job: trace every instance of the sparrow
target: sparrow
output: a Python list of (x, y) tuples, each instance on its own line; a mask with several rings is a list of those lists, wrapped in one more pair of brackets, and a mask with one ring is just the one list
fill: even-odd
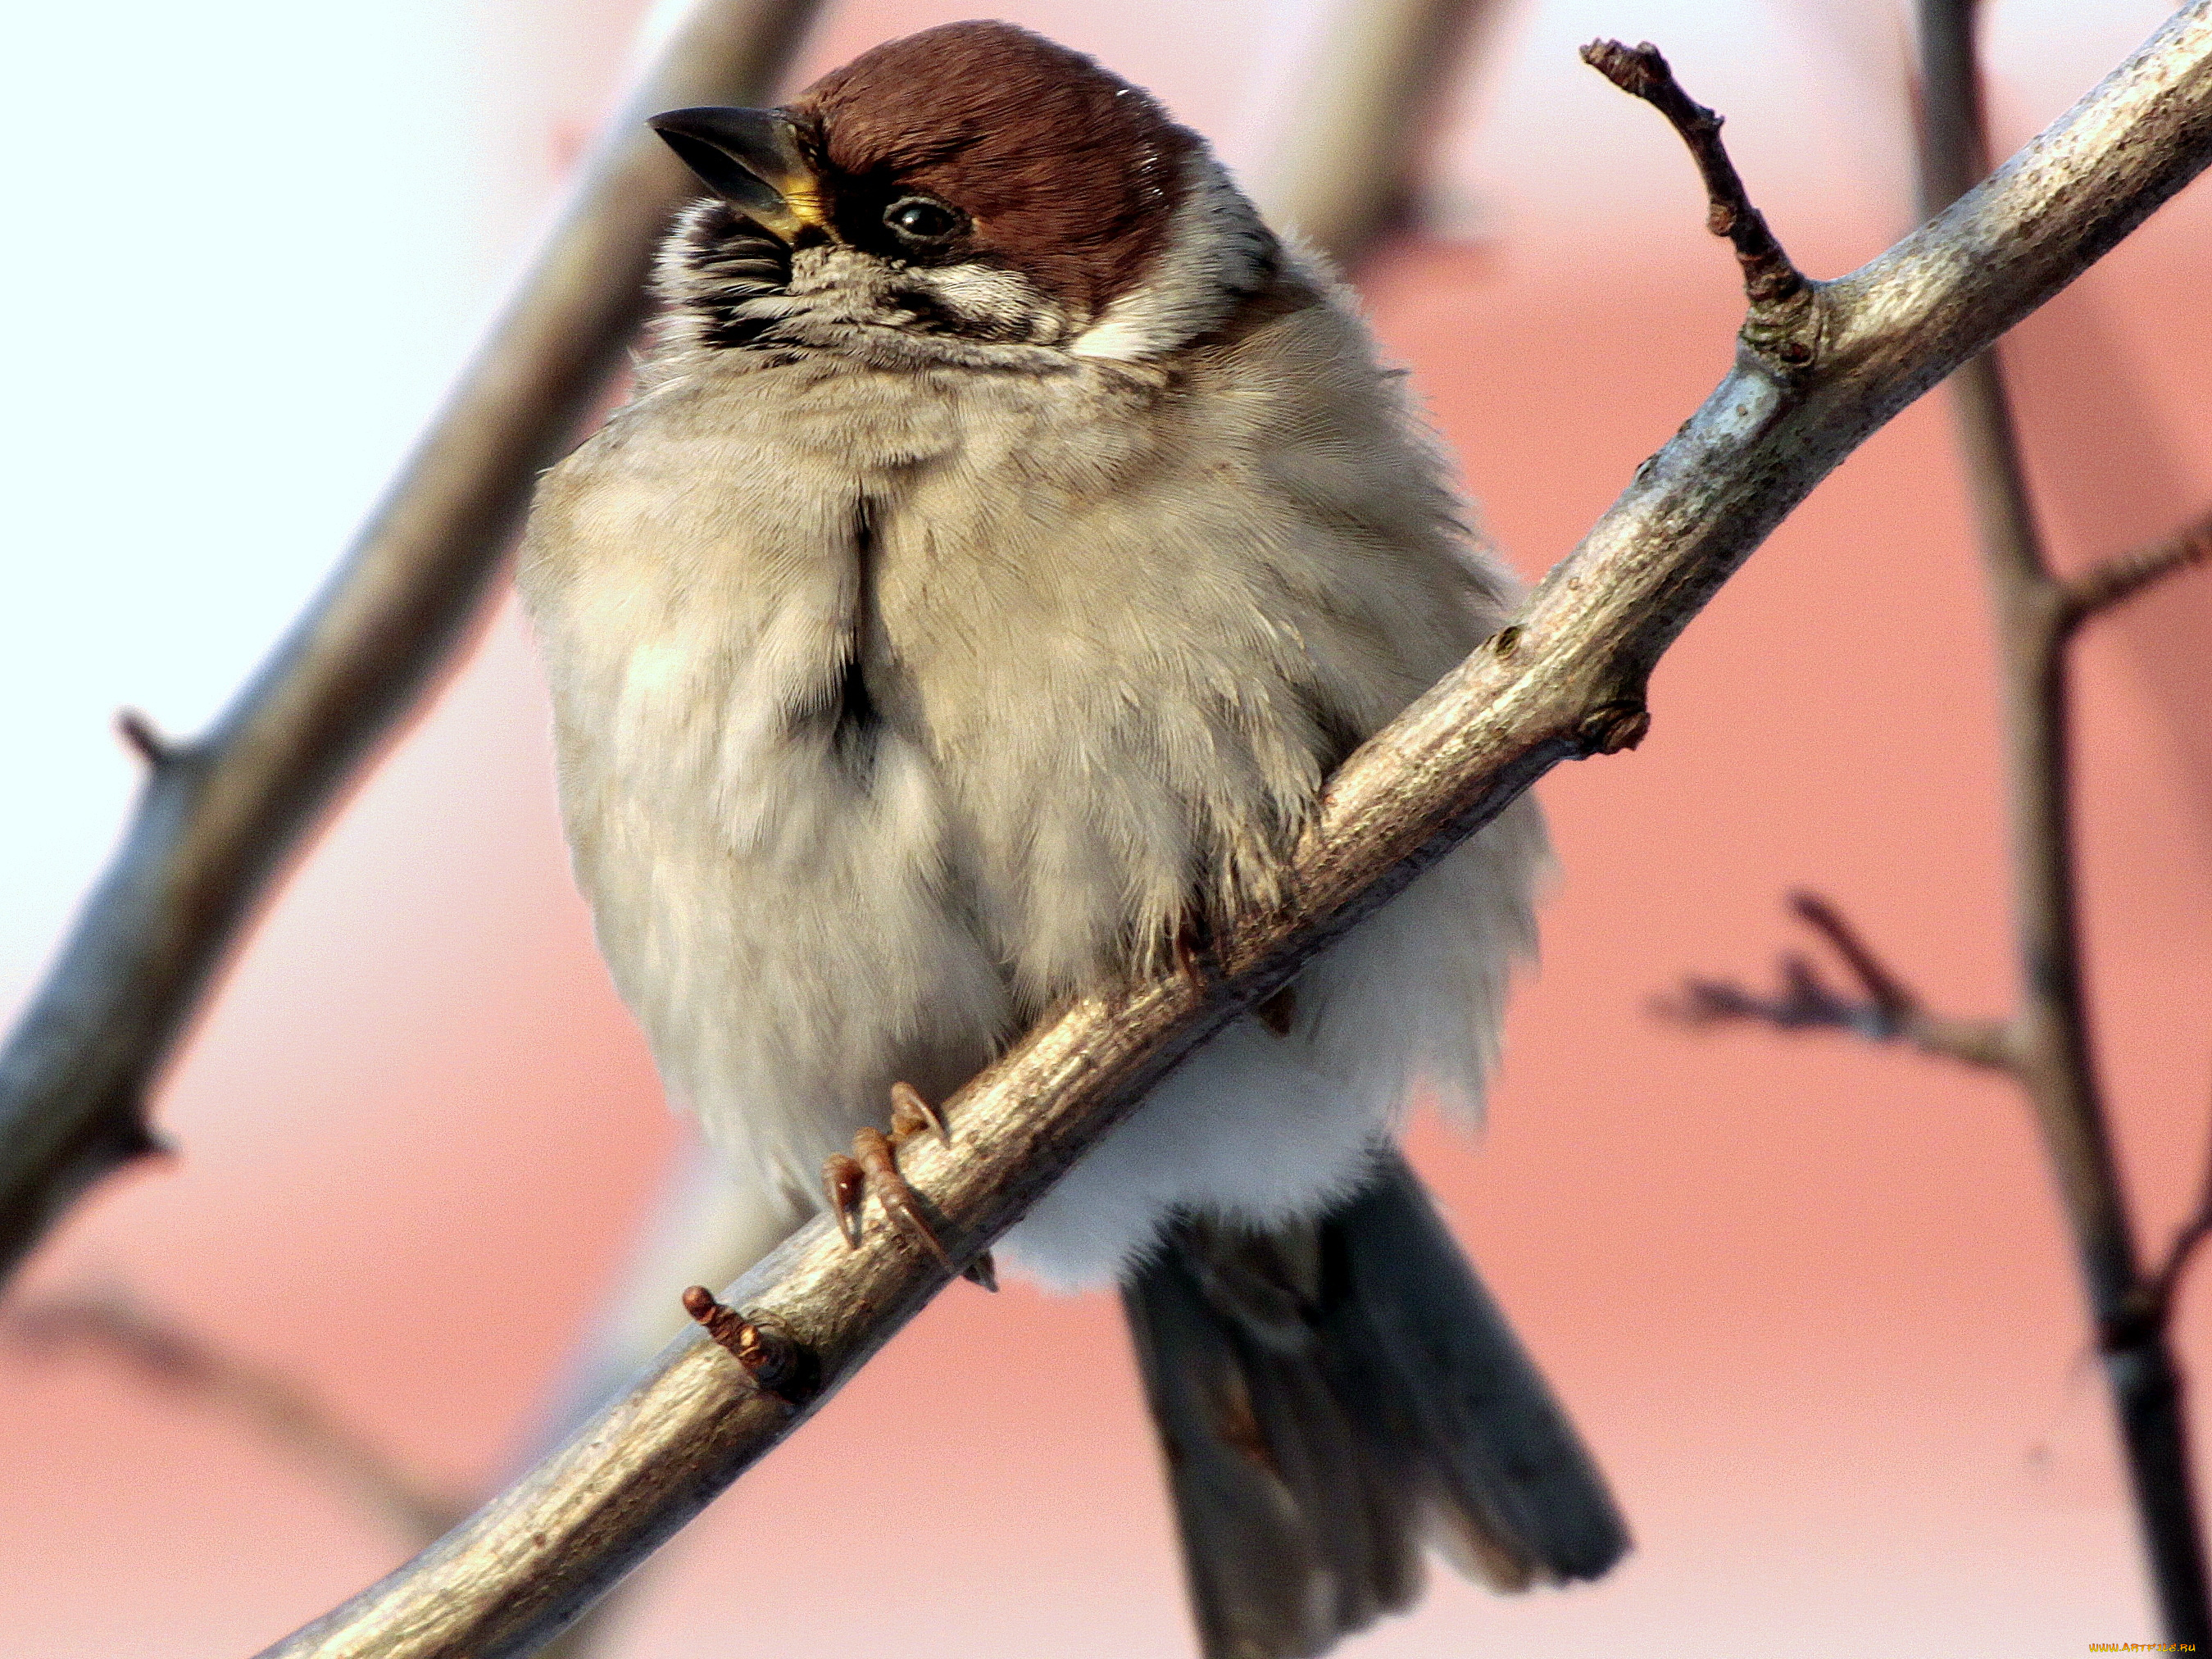
[[(540, 483), (519, 568), (552, 695), (564, 823), (601, 949), (672, 1097), (696, 1112), (752, 1216), (760, 1254), (827, 1206), (855, 1238), (865, 1186), (920, 1248), (939, 1248), (903, 1193), (896, 1147), (1022, 1030), (1068, 996), (1173, 963), (1178, 943), (1283, 894), (1286, 860), (1335, 765), (1506, 620), (1520, 591), (1448, 484), (1448, 461), (1325, 263), (1265, 223), (1199, 137), (1093, 59), (1006, 23), (965, 21), (878, 46), (775, 110), (681, 109), (651, 122), (704, 187), (659, 255), (659, 319), (629, 403)], [(1119, 1285), (1165, 1458), (1197, 1625), (1208, 1659), (1313, 1655), (1418, 1596), (1425, 1546), (1501, 1589), (1595, 1577), (1626, 1548), (1627, 1533), (1592, 1459), (1395, 1145), (1417, 1091), (1474, 1113), (1549, 855), (1537, 806), (1524, 799), (1187, 1061), (1003, 1239), (1003, 1255), (1052, 1286)]]

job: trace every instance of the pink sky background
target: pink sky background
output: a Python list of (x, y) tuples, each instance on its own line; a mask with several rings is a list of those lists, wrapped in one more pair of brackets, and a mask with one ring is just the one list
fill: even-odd
[[(1651, 737), (1632, 755), (1560, 769), (1542, 785), (1565, 869), (1480, 1144), (1423, 1125), (1416, 1156), (1613, 1477), (1640, 1547), (1603, 1585), (1503, 1601), (1441, 1577), (1421, 1608), (1344, 1650), (1364, 1659), (1477, 1654), (2013, 1659), (2154, 1637), (2067, 1245), (2025, 1115), (1992, 1081), (1844, 1042), (1680, 1032), (1647, 1011), (1686, 971), (1767, 978), (1793, 886), (1831, 893), (1939, 1007), (1994, 1012), (2008, 993), (1990, 635), (1942, 401), (1929, 398), (1848, 461), (1711, 605), (1657, 674)], [(427, 1478), (475, 1491), (514, 1466), (677, 1140), (640, 1042), (594, 958), (554, 820), (543, 690), (510, 608), (471, 661), (328, 833), (262, 927), (159, 1104), (179, 1157), (107, 1185), (67, 1221), (26, 1276), (28, 1294), (118, 1282), (236, 1352), (283, 1365)], [(1697, 96), (1724, 111), (1739, 165), (1801, 264), (1833, 275), (1879, 252), (1908, 222), (1890, 29), (1846, 6), (1715, 3), (1529, 5), (1515, 11), (1438, 146), (1434, 195), (1480, 235), (1396, 247), (1365, 283), (1376, 327), (1426, 396), (1498, 541), (1532, 577), (1564, 553), (1725, 369), (1741, 304), (1680, 149), (1658, 119), (1572, 62), (1593, 34), (1657, 40)], [(629, 1611), (618, 1659), (860, 1649), (920, 1659), (1085, 1659), (1191, 1651), (1156, 1459), (1112, 1301), (954, 1288), (830, 1407), (672, 1547)], [(88, 1364), (0, 1355), (0, 1626), (9, 1654), (193, 1659), (258, 1649), (398, 1563), (404, 1540), (228, 1420)], [(2147, 599), (2081, 648), (2082, 825), (2099, 1024), (2124, 1162), (2153, 1242), (2189, 1205), (2212, 1114), (2212, 580), (2197, 575)], [(2203, 298), (2212, 200), (2200, 184), (2020, 333), (2014, 356), (2056, 541), (2073, 562), (2159, 534), (2212, 497)], [(419, 97), (471, 145), (454, 163), (483, 206), (420, 234), (445, 298), (392, 289), (450, 363), (620, 77), (633, 7), (487, 0), (434, 34)], [(1265, 155), (1317, 3), (1062, 3), (1003, 8), (1151, 84), (1243, 166)], [(1995, 97), (2008, 150), (2151, 32), (2163, 7), (1999, 7)], [(147, 688), (114, 667), (77, 702), (40, 708), (105, 769), (52, 810), (112, 817), (125, 775), (95, 721)], [(68, 641), (161, 626), (161, 575), (9, 626)], [(811, 69), (959, 10), (881, 1), (833, 8)], [(99, 845), (81, 835), (42, 872), (12, 949), (25, 976)], [(349, 396), (337, 368), (301, 374), (266, 337), (237, 339), (230, 374), (276, 375), (305, 422)], [(266, 635), (216, 619), (209, 683), (235, 682)], [(331, 234), (330, 201), (286, 194), (265, 208), (295, 243)], [(2179, 1331), (2193, 1375), (2212, 1376), (2212, 1305), (2189, 1294)], [(193, 387), (149, 393), (189, 442)], [(312, 569), (255, 584), (277, 617)], [(224, 594), (219, 550), (198, 580)]]

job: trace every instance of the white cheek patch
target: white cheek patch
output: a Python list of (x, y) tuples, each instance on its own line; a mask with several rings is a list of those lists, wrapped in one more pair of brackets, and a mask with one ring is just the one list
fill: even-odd
[(1066, 348), (1075, 356), (1129, 362), (1140, 361), (1173, 349), (1213, 328), (1254, 286), (1267, 263), (1271, 238), (1255, 211), (1210, 155), (1194, 149), (1183, 163), (1183, 197), (1171, 219), (1166, 247), (1146, 283), (1116, 300)]
[(793, 316), (927, 334), (943, 331), (938, 319), (915, 315), (918, 300), (957, 323), (959, 333), (976, 340), (1058, 345), (1073, 331), (1075, 321), (1066, 310), (1017, 270), (979, 262), (932, 268), (896, 264), (846, 247), (810, 248), (796, 258), (785, 310)]
[(931, 269), (909, 270), (902, 274), (901, 287), (922, 289), (945, 308), (975, 322), (979, 329), (1008, 332), (1013, 337), (1034, 343), (1051, 343), (1065, 337), (1071, 325), (1066, 312), (1018, 272), (1002, 267), (971, 263)]

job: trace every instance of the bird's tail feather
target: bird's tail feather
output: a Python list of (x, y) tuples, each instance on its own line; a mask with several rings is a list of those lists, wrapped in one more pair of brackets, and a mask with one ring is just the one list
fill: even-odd
[(1122, 1289), (1152, 1413), (1164, 1440), (1190, 1589), (1207, 1659), (1293, 1659), (1318, 1653), (1419, 1595), (1422, 1543), (1433, 1542), (1468, 1574), (1504, 1589), (1598, 1576), (1628, 1547), (1627, 1531), (1595, 1465), (1540, 1376), (1402, 1160), (1391, 1154), (1375, 1182), (1320, 1220), (1261, 1235), (1185, 1220)]

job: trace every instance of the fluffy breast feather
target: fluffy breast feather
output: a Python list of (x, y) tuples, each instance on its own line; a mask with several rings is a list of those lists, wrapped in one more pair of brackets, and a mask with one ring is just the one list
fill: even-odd
[(1153, 376), (1106, 368), (1060, 384), (1028, 380), (973, 389), (957, 452), (915, 471), (882, 530), (877, 590), (893, 686), (933, 753), (952, 801), (981, 921), (1029, 1007), (1128, 963), (1153, 962), (1194, 902), (1217, 911), (1273, 896), (1280, 861), (1332, 767), (1500, 622), (1510, 585), (1471, 545), (1432, 450), (1368, 356), (1364, 330), (1334, 304), (1290, 308)]
[[(1460, 525), (1437, 455), (1348, 311), (1297, 277), (1245, 310), (1242, 324), (1156, 368), (1068, 358), (1064, 371), (882, 370), (818, 354), (768, 359), (689, 349), (652, 368), (649, 390), (546, 480), (526, 544), (522, 582), (550, 664), (570, 836), (607, 957), (671, 1085), (765, 1183), (795, 1189), (881, 1104), (894, 1076), (939, 1092), (960, 1083), (1017, 1024), (1074, 987), (1155, 960), (1188, 913), (1267, 896), (1329, 769), (1502, 621), (1512, 583)], [(1048, 1274), (1080, 1279), (1140, 1249), (1164, 1204), (1207, 1201), (1259, 1218), (1348, 1184), (1418, 1070), (1476, 1085), (1495, 1036), (1507, 963), (1528, 943), (1528, 895), (1543, 841), (1531, 808), (1482, 836), (1304, 977), (1296, 1028), (1243, 1090), (1282, 1133), (1279, 1169), (1248, 1147), (1210, 1161), (1193, 1149), (1219, 1119), (1224, 1061), (1202, 1054), (1116, 1140), (1125, 1162), (1180, 1168), (1182, 1187), (1094, 1158), (1025, 1230)]]

